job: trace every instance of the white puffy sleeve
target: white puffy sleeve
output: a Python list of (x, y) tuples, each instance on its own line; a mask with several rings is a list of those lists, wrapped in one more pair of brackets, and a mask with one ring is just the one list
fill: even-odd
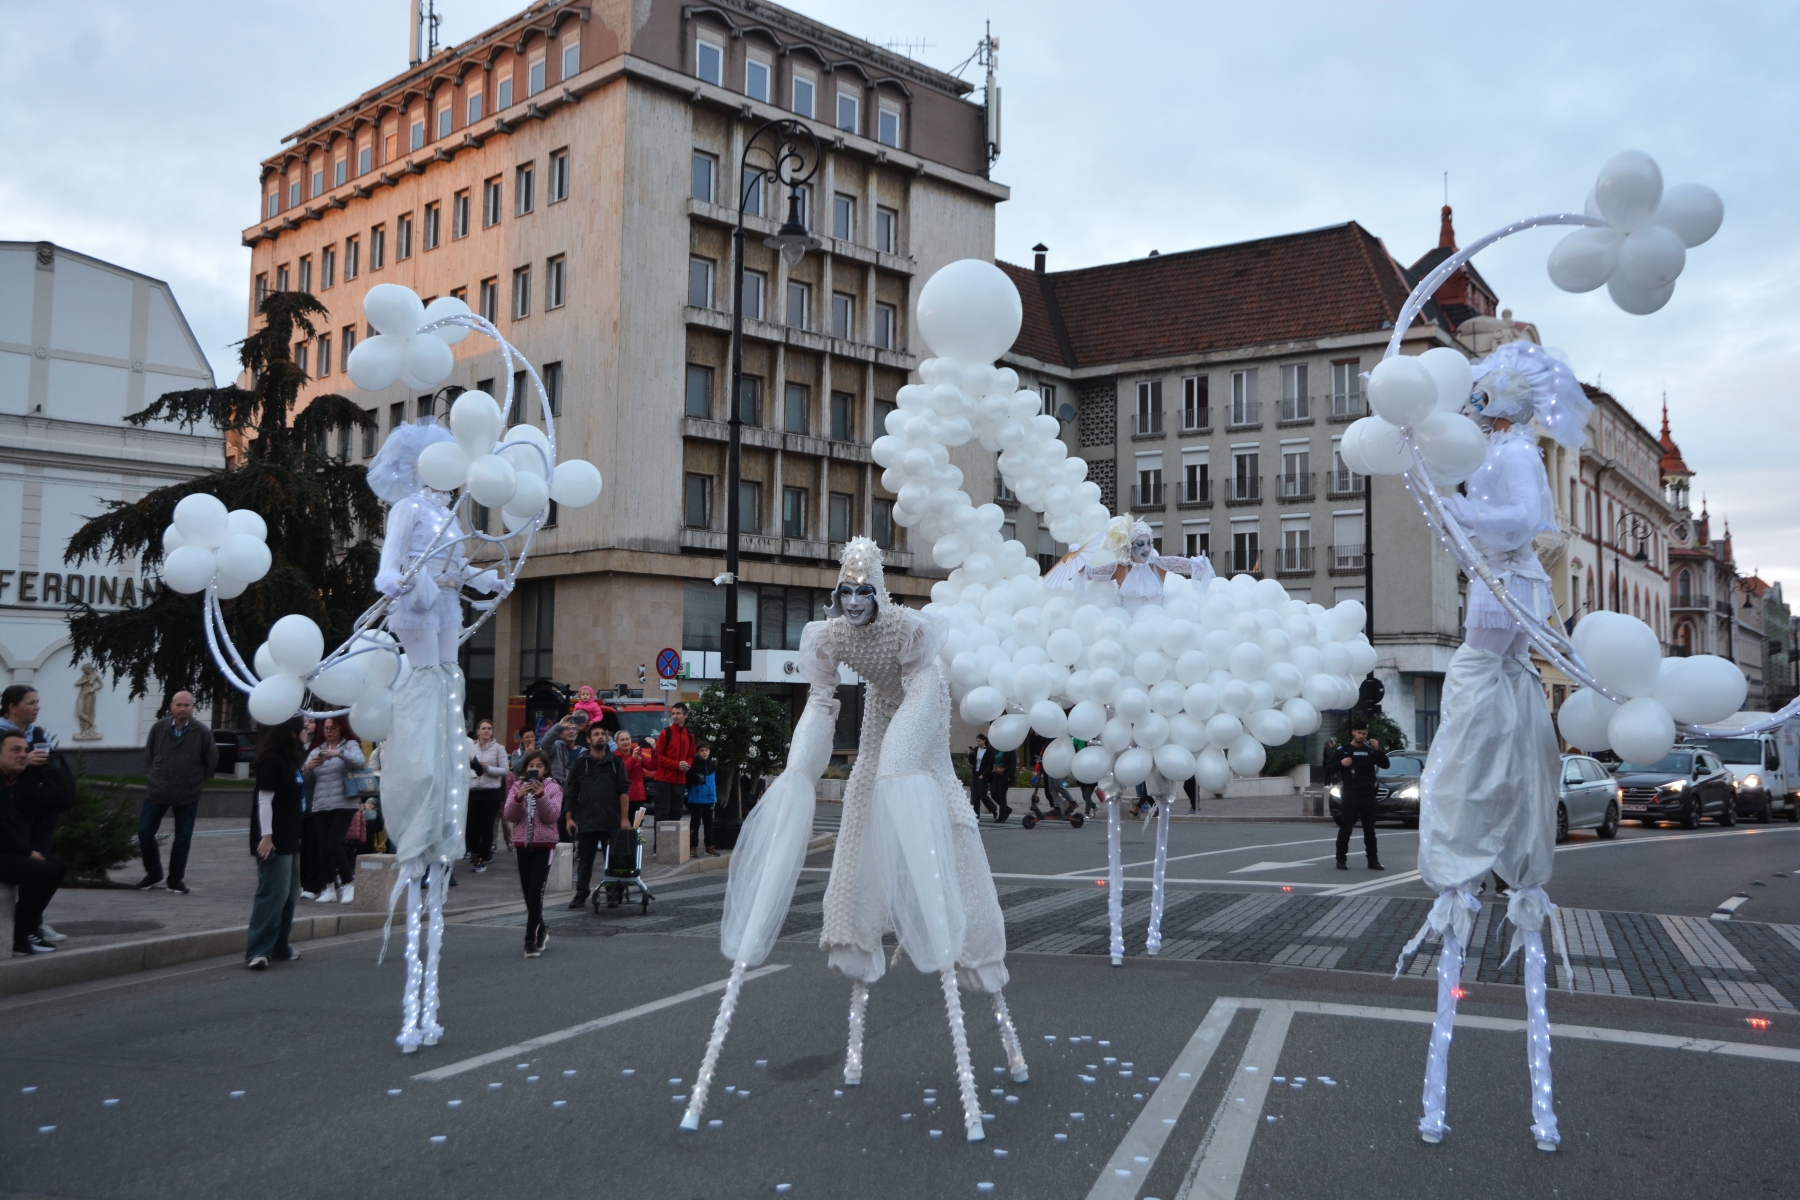
[(950, 627), (947, 621), (938, 614), (904, 610), (910, 621), (910, 629), (899, 647), (898, 658), (903, 678), (910, 677), (925, 666), (936, 661), (949, 635)]
[(391, 597), (397, 594), (414, 525), (417, 518), (418, 498), (409, 495), (391, 507), (387, 519), (378, 572), (374, 581), (375, 588), (383, 594)]
[(804, 680), (814, 688), (825, 688), (834, 693), (839, 681), (837, 665), (823, 647), (826, 622), (816, 621), (804, 626), (800, 641), (796, 664), (797, 669)]
[(1548, 487), (1537, 449), (1523, 437), (1509, 437), (1498, 441), (1490, 448), (1488, 461), (1469, 483), (1471, 495), (1443, 497), (1442, 506), (1464, 529), (1495, 549), (1507, 552), (1525, 546), (1541, 531), (1554, 528), (1548, 509)]
[(804, 627), (796, 662), (798, 670), (809, 686), (808, 699), (795, 728), (790, 747), (787, 769), (808, 780), (816, 779), (829, 763), (839, 703), (835, 696), (839, 681), (837, 665), (823, 647), (826, 622), (812, 622)]
[(1112, 579), (1119, 564), (1115, 563), (1108, 563), (1101, 565), (1088, 565), (1081, 571), (1085, 578), (1092, 580), (1108, 580)]
[(1165, 571), (1188, 576), (1196, 586), (1203, 588), (1215, 577), (1216, 573), (1209, 558), (1204, 556), (1191, 557), (1171, 556), (1160, 556), (1152, 560), (1155, 566)]

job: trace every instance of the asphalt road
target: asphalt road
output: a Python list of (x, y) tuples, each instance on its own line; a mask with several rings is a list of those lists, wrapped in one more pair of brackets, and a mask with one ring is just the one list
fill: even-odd
[(771, 973), (747, 983), (708, 1115), (722, 1124), (685, 1135), (676, 1126), (717, 1002), (707, 993), (525, 1052), (507, 1047), (721, 981), (727, 970), (712, 938), (607, 932), (595, 921), (585, 936), (556, 935), (542, 960), (521, 959), (516, 928), (455, 924), (445, 940), (445, 1043), (404, 1058), (393, 1049), (402, 967), (373, 965), (376, 941), (367, 935), (308, 946), (301, 962), (254, 974), (227, 962), (0, 1003), (0, 1195), (75, 1197), (495, 1197), (597, 1193), (644, 1197), (1219, 1197), (1381, 1197), (1452, 1190), (1487, 1197), (1671, 1197), (1792, 1195), (1793, 1096), (1800, 1093), (1800, 1026), (1785, 1017), (1758, 1031), (1730, 1008), (1558, 993), (1552, 1001), (1562, 1153), (1543, 1155), (1531, 1143), (1519, 989), (1471, 984), (1451, 1064), (1449, 1140), (1427, 1148), (1414, 1133), (1431, 995), (1427, 981), (1244, 964), (1136, 960), (1120, 971), (1091, 956), (1013, 954), (1008, 995), (1031, 1061), (1031, 1081), (1016, 1086), (1000, 1073), (1002, 1050), (977, 998), (965, 1001), (990, 1138), (980, 1146), (961, 1141), (948, 1039), (938, 985), (902, 964), (872, 992), (863, 1087), (841, 1087), (846, 986), (808, 945), (778, 943)]
[[(1558, 849), (1550, 894), (1558, 904), (1571, 907), (1705, 917), (1741, 892), (1751, 897), (1734, 909), (1737, 919), (1800, 925), (1800, 825), (1778, 822), (1722, 828), (1710, 823), (1690, 832), (1671, 826), (1623, 825), (1615, 839), (1603, 842), (1591, 831), (1574, 831)], [(1172, 822), (1167, 873), (1170, 886), (1252, 891), (1280, 890), (1339, 895), (1430, 896), (1417, 877), (1417, 832), (1386, 824), (1377, 829), (1384, 872), (1372, 873), (1364, 865), (1360, 827), (1353, 834), (1348, 871), (1334, 868), (1336, 826), (1322, 823), (1194, 823)], [(1016, 815), (1004, 826), (982, 820), (984, 840), (995, 877), (1018, 882), (1104, 877), (1106, 864), (1106, 829), (1103, 811), (1078, 830), (1056, 821), (1024, 831)], [(1147, 888), (1154, 854), (1154, 827), (1127, 820), (1122, 825), (1122, 854), (1128, 891)]]

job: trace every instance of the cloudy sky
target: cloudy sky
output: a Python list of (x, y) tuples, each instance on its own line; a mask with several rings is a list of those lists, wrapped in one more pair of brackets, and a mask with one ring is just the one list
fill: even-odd
[[(996, 0), (984, 10), (963, 0), (801, 0), (806, 14), (877, 42), (929, 43), (913, 56), (947, 69), (967, 58), (988, 19), (1000, 40), (1006, 123), (996, 176), (1014, 189), (998, 216), (998, 255), (1027, 263), (1032, 243), (1045, 241), (1058, 269), (1358, 220), (1407, 263), (1435, 244), (1445, 172), (1462, 242), (1528, 214), (1579, 209), (1598, 167), (1613, 151), (1634, 146), (1658, 158), (1668, 183), (1702, 180), (1725, 196), (1727, 219), (1718, 237), (1692, 253), (1673, 300), (1652, 317), (1626, 317), (1601, 292), (1575, 297), (1552, 288), (1543, 269), (1556, 232), (1522, 234), (1477, 261), (1506, 304), (1655, 430), (1665, 390), (1676, 435), (1715, 516), (1729, 516), (1741, 567), (1800, 587), (1796, 398), (1800, 377), (1800, 165), (1796, 161), (1796, 3), (1553, 3), (1114, 3)], [(249, 256), (238, 236), (256, 218), (258, 162), (289, 132), (405, 67), (407, 0), (315, 0), (304, 7), (238, 0), (91, 0), (79, 5), (0, 0), (9, 67), (0, 77), (0, 239), (50, 240), (169, 280), (220, 376), (230, 375), (247, 308)], [(442, 0), (444, 42), (454, 44), (518, 9), (515, 0)]]

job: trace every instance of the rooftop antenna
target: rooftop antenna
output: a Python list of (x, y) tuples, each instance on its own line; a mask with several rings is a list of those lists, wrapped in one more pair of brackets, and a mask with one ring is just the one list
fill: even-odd
[(410, 0), (411, 21), (409, 35), (409, 66), (417, 66), (436, 54), (440, 48), (438, 36), (441, 19), (435, 11), (435, 0)]
[(919, 56), (916, 52), (935, 48), (934, 44), (922, 38), (918, 40), (897, 39), (873, 43), (884, 49), (899, 53), (909, 58), (917, 60)]
[(991, 21), (984, 23), (985, 34), (978, 50), (978, 60), (986, 72), (984, 96), (987, 159), (990, 167), (1001, 153), (1001, 90), (995, 81), (995, 73), (997, 69), (998, 39), (991, 35)]

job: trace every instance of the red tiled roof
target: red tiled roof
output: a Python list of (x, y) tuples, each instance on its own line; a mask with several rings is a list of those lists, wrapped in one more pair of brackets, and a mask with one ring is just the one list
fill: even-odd
[[(1379, 240), (1354, 221), (1322, 229), (1039, 276), (1028, 268), (1000, 263), (1020, 288), (1025, 319), (1013, 352), (1074, 367), (1207, 352), (1368, 332), (1396, 319), (1409, 291), (1403, 272)], [(1072, 355), (1061, 352), (1052, 302), (1059, 311)]]
[(1663, 452), (1660, 462), (1660, 471), (1666, 476), (1670, 475), (1691, 476), (1692, 473), (1686, 465), (1677, 446), (1672, 440), (1669, 423), (1666, 399), (1663, 404), (1661, 434), (1659, 439)]

